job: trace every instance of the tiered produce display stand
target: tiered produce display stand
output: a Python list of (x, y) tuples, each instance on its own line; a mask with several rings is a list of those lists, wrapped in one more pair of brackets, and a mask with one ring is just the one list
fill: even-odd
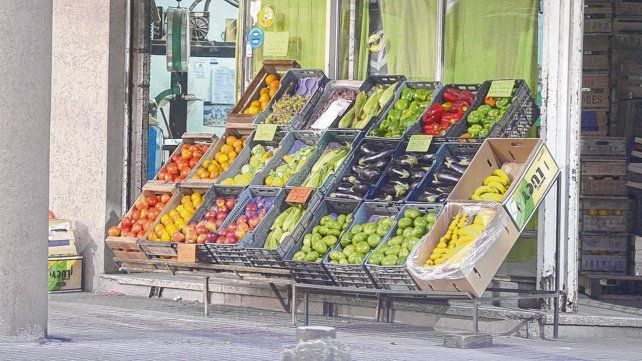
[[(204, 305), (208, 313), (209, 277), (222, 277), (269, 284), (296, 324), (296, 293), (303, 292), (304, 322), (308, 324), (308, 293), (354, 294), (379, 300), (376, 318), (390, 322), (391, 303), (397, 299), (465, 299), (473, 301), (473, 332), (477, 332), (478, 304), (508, 299), (555, 298), (554, 333), (556, 337), (560, 295), (557, 278), (554, 291), (524, 291), (486, 288), (547, 192), (555, 185), (560, 170), (540, 139), (521, 139), (540, 114), (525, 83), (520, 80), (496, 80), (477, 85), (406, 81), (404, 76), (371, 76), (362, 83), (328, 80), (320, 69), (296, 69), (285, 72), (273, 64), (265, 66), (239, 103), (232, 117), (246, 120), (243, 126), (230, 125), (221, 137), (188, 134), (156, 178), (146, 185), (143, 193), (118, 225), (110, 228), (106, 241), (122, 270), (129, 272), (164, 272), (204, 276)], [(483, 296), (486, 290), (508, 295), (494, 297)], [(277, 286), (287, 286), (290, 295), (282, 296)]]

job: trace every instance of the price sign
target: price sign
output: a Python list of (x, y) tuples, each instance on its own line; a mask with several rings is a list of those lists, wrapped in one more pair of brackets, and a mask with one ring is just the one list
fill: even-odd
[(427, 152), (431, 144), (433, 137), (432, 135), (423, 135), (412, 135), (409, 140), (406, 150), (406, 152)]
[(292, 203), (296, 203), (305, 204), (314, 190), (313, 188), (305, 187), (293, 187), (286, 198), (286, 202)]
[(278, 126), (274, 124), (259, 124), (258, 126), (257, 124), (256, 132), (253, 140), (262, 141), (272, 141), (276, 132)]
[(513, 89), (515, 84), (515, 80), (494, 80), (491, 84), (490, 88), (487, 94), (487, 97), (511, 97)]

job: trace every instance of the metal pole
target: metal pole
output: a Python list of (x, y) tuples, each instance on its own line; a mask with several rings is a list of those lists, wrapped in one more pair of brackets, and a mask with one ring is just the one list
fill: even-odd
[(327, 45), (326, 60), (326, 72), (331, 79), (339, 79), (339, 45), (340, 36), (339, 38), (340, 28), (340, 0), (331, 0), (327, 2), (326, 17), (326, 41)]
[(473, 300), (473, 334), (478, 334), (478, 305), (477, 300)]
[(437, 21), (436, 44), (437, 42), (436, 53), (435, 80), (444, 82), (445, 64), (444, 48), (445, 40), (445, 28), (446, 6), (446, 0), (438, 0), (437, 3)]
[(291, 307), (290, 305), (291, 311), (291, 322), (292, 326), (296, 326), (297, 324), (297, 320), (296, 315), (297, 311), (296, 296), (296, 285), (292, 283), (291, 288), (292, 286), (291, 303)]
[(203, 291), (204, 315), (209, 316), (209, 305), (210, 301), (209, 296), (209, 276), (206, 276), (205, 278), (204, 276)]
[[(553, 336), (556, 340), (558, 337), (558, 331), (560, 300), (560, 251), (559, 253), (561, 242), (560, 223), (558, 220), (556, 228), (556, 235), (555, 258), (555, 279), (554, 281), (556, 296), (553, 301), (554, 303), (554, 315)], [(557, 186), (557, 214), (560, 214), (561, 203), (562, 197), (561, 191), (560, 180), (561, 176), (559, 176), (556, 182)]]
[(309, 317), (308, 312), (309, 311), (308, 306), (308, 291), (306, 290), (304, 290), (304, 325), (307, 326), (308, 326), (309, 321)]

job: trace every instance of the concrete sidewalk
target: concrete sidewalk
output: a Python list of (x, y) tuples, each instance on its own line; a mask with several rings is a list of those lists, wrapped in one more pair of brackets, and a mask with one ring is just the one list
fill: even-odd
[[(49, 312), (49, 340), (40, 343), (0, 344), (0, 360), (142, 360), (156, 359), (193, 360), (279, 360), (282, 347), (293, 344), (295, 329), (290, 327), (289, 313), (220, 306), (212, 306), (210, 317), (203, 316), (201, 303), (150, 299), (116, 295), (96, 295), (85, 293), (50, 295)], [(414, 360), (418, 359), (483, 360), (495, 360), (503, 358), (513, 360), (639, 360), (642, 353), (642, 344), (623, 339), (604, 338), (569, 341), (530, 340), (512, 337), (496, 336), (492, 347), (474, 350), (449, 349), (442, 346), (443, 334), (426, 327), (379, 323), (368, 321), (311, 317), (311, 324), (337, 327), (339, 340), (350, 347), (354, 360)]]

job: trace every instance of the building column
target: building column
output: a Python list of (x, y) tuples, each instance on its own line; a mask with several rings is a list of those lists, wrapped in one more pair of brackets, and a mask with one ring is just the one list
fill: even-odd
[(125, 85), (127, 0), (53, 0), (53, 44), (51, 128), (50, 207), (60, 217), (72, 220), (74, 224), (77, 250), (85, 258), (84, 275), (84, 289), (88, 291), (99, 289), (100, 275), (116, 269), (110, 253), (106, 251), (104, 242), (107, 225), (116, 225), (122, 214), (122, 193), (125, 114)]
[(2, 54), (0, 64), (0, 171), (0, 192), (2, 199), (0, 210), (0, 296), (0, 342), (30, 341), (46, 337), (47, 322), (47, 274), (48, 194), (49, 130), (51, 66), (51, 33), (52, 15), (50, 2), (37, 0), (26, 0), (18, 3), (4, 4), (0, 14), (0, 50)]

